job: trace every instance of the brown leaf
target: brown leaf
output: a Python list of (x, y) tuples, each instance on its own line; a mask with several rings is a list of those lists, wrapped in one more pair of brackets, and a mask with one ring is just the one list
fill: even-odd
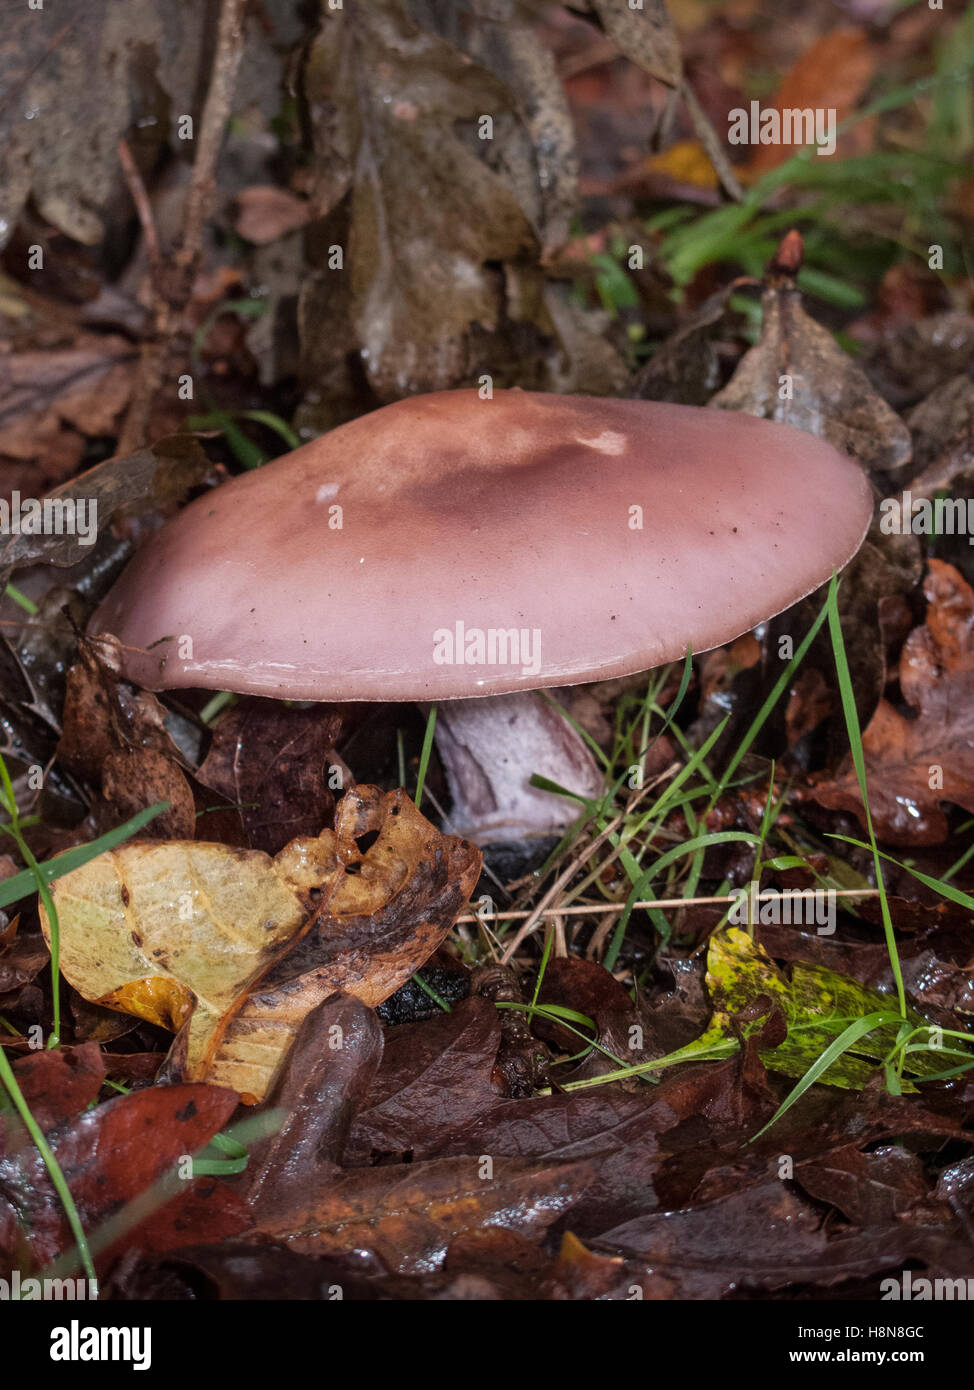
[(291, 1209), (276, 1209), (272, 1221), (256, 1226), (259, 1232), (303, 1253), (332, 1254), (362, 1250), (371, 1251), (396, 1273), (420, 1273), (441, 1265), (449, 1245), (459, 1234), (495, 1225), (538, 1241), (550, 1225), (564, 1215), (594, 1178), (594, 1166), (583, 1162), (539, 1166), (532, 1161), (465, 1157), (345, 1172), (318, 1192), (311, 1191)]
[(237, 197), (238, 208), (235, 229), (241, 237), (257, 245), (266, 245), (306, 224), (311, 216), (309, 204), (303, 199), (285, 189), (270, 185), (256, 185), (242, 190)]
[(336, 797), (329, 785), (334, 770), (344, 771), (334, 746), (342, 727), (342, 716), (326, 704), (304, 709), (287, 708), (278, 701), (245, 698), (218, 720), (208, 754), (196, 774), (197, 780), (235, 806), (242, 832), (242, 840), (248, 847), (276, 854), (291, 840), (300, 836), (313, 836), (332, 822)]
[[(161, 1198), (185, 1202), (191, 1189), (176, 1176), (177, 1160), (200, 1149), (226, 1123), (238, 1103), (234, 1092), (206, 1085), (168, 1086), (158, 1086), (115, 1099), (87, 1112), (54, 1137), (52, 1146), (87, 1232), (92, 1235), (98, 1225), (161, 1179), (169, 1179)], [(0, 1203), (0, 1251), (28, 1256), (34, 1266), (46, 1264), (74, 1244), (63, 1208), (40, 1153), (31, 1143), (19, 1144), (8, 1128), (5, 1152), (0, 1160), (0, 1190), (6, 1200)], [(217, 1236), (245, 1227), (242, 1204), (229, 1195), (222, 1205)], [(135, 1227), (124, 1231), (125, 1243), (138, 1243)], [(176, 1214), (170, 1209), (164, 1215), (170, 1231)], [(181, 1243), (190, 1243), (194, 1234), (187, 1228)], [(146, 1205), (141, 1220), (159, 1209)]]
[[(266, 977), (230, 1020), (212, 1061), (207, 1078), (228, 1084), (231, 1076), (243, 1094), (262, 1097), (301, 1022), (310, 1010), (336, 991), (345, 991), (373, 1008), (394, 993), (438, 948), (471, 895), (480, 873), (481, 853), (469, 842), (441, 834), (431, 826), (401, 790), (385, 793), (362, 785), (347, 793), (337, 807), (335, 832), (330, 841), (344, 869), (309, 930)], [(293, 869), (295, 884), (302, 885), (300, 856), (293, 853), (297, 841), (277, 858), (283, 870)], [(377, 839), (364, 853), (357, 847), (357, 839), (375, 834)]]
[(97, 1100), (106, 1072), (106, 1067), (98, 1043), (86, 1043), (79, 1046), (40, 1051), (18, 1059), (13, 1068), (19, 1087), (35, 1119), (44, 1131), (53, 1129)]
[(725, 329), (730, 312), (729, 300), (739, 285), (735, 282), (712, 295), (698, 308), (687, 316), (673, 333), (667, 337), (633, 379), (630, 392), (635, 398), (703, 406), (710, 400), (721, 381), (721, 360), (712, 340), (718, 329)]
[[(781, 83), (772, 102), (765, 104), (763, 109), (805, 109), (834, 111), (837, 126), (846, 120), (854, 111), (873, 78), (879, 55), (867, 32), (859, 26), (840, 25), (821, 37), (807, 49)], [(784, 163), (801, 147), (791, 144), (757, 145), (749, 162), (749, 171), (757, 177)], [(842, 140), (844, 153), (865, 152), (871, 132), (860, 127)]]
[(635, 9), (625, 0), (591, 0), (591, 4), (606, 33), (619, 47), (625, 55), (661, 82), (671, 87), (678, 87), (682, 79), (682, 64), (678, 39), (663, 0), (647, 0), (646, 4)]
[(0, 352), (0, 453), (19, 459), (30, 460), (45, 452), (65, 424), (88, 436), (111, 435), (130, 394), (138, 349), (120, 336), (80, 333), (72, 346), (48, 350), (17, 350)]
[[(709, 402), (712, 407), (740, 411), (788, 424), (822, 438), (859, 461), (865, 469), (888, 473), (900, 471), (911, 458), (911, 439), (905, 424), (875, 391), (863, 373), (828, 332), (803, 310), (800, 293), (791, 283), (771, 283), (762, 296), (763, 321), (760, 341), (744, 355), (729, 383)], [(781, 399), (783, 376), (791, 379), (793, 398)]]
[[(947, 800), (974, 812), (974, 592), (952, 566), (930, 559), (924, 590), (929, 605), (925, 625), (910, 634), (900, 660), (900, 683), (904, 698), (917, 710), (915, 719), (904, 716), (884, 699), (863, 735), (870, 809), (879, 838), (895, 845), (932, 845), (942, 843), (948, 835), (948, 819), (940, 803)], [(811, 794), (823, 807), (853, 811), (864, 823), (863, 804), (854, 770), (849, 764), (836, 778), (811, 788)]]
[(39, 972), (49, 963), (50, 954), (43, 939), (36, 933), (20, 933), (0, 948), (0, 994), (5, 994), (31, 982)]
[(928, 1185), (923, 1175), (923, 1165), (916, 1155), (897, 1145), (886, 1145), (865, 1153), (854, 1143), (824, 1156), (796, 1164), (795, 1177), (801, 1187), (811, 1196), (822, 1202), (836, 1206), (851, 1223), (863, 1227), (875, 1226), (892, 1221), (927, 1198)]
[(732, 1180), (731, 1192), (688, 1210), (647, 1215), (602, 1234), (599, 1245), (646, 1259), (656, 1273), (675, 1281), (677, 1297), (713, 1299), (807, 1286), (830, 1287), (869, 1277), (874, 1295), (877, 1275), (898, 1270), (910, 1259), (919, 1259), (946, 1273), (974, 1267), (966, 1238), (935, 1228), (912, 1227), (903, 1222), (880, 1224), (866, 1230), (832, 1236), (822, 1222), (820, 1212), (781, 1179), (762, 1173), (746, 1184)]
[(146, 838), (193, 839), (196, 827), (195, 806), (192, 790), (182, 767), (183, 762), (165, 726), (165, 711), (154, 694), (129, 688), (104, 659), (108, 646), (79, 639), (78, 660), (68, 671), (63, 719), (63, 732), (57, 748), (61, 764), (77, 776), (100, 788), (107, 805), (96, 807), (96, 818), (118, 824), (159, 801), (168, 801), (171, 806), (146, 828)]
[[(163, 509), (183, 500), (191, 489), (202, 485), (214, 477), (214, 470), (197, 439), (176, 435), (127, 456), (108, 459), (50, 492), (51, 502), (84, 503), (88, 518), (96, 519), (99, 532), (104, 535), (112, 518)], [(62, 533), (8, 535), (0, 546), (0, 581), (16, 569), (37, 562), (63, 567), (72, 566), (89, 556), (92, 546), (80, 532), (74, 535), (65, 528)]]
[(406, 1024), (387, 1030), (382, 1064), (366, 1098), (356, 1113), (344, 1162), (355, 1166), (408, 1155), (429, 1156), (448, 1132), (462, 1133), (482, 1119), (498, 1103), (491, 1076), (500, 1041), (499, 1011), (484, 998), (471, 998), (423, 1023)]
[[(551, 959), (544, 973), (538, 998), (540, 1003), (567, 1007), (592, 1019), (596, 1025), (596, 1039), (600, 1046), (627, 1065), (634, 1065), (648, 1058), (643, 1044), (644, 1020), (625, 987), (599, 963), (571, 956)], [(533, 1023), (534, 1031), (571, 1056), (584, 1046), (577, 1033), (538, 1017)], [(572, 1079), (597, 1075), (617, 1069), (619, 1064), (594, 1047), (580, 1067), (571, 1073)], [(581, 1028), (587, 1037), (591, 1030)]]
[[(313, 203), (319, 215), (338, 209), (347, 193), (347, 223), (323, 244), (347, 244), (348, 274), (336, 276), (322, 255), (320, 275), (303, 287), (301, 310), (304, 368), (310, 378), (334, 369), (336, 294), (348, 331), (337, 339), (344, 356), (352, 338), (373, 391), (383, 400), (399, 399), (404, 388), (427, 391), (449, 387), (477, 372), (487, 353), (499, 373), (504, 355), (511, 359), (512, 384), (527, 385), (520, 370), (518, 341), (529, 331), (533, 350), (525, 370), (538, 372), (545, 336), (562, 337), (556, 306), (543, 304), (544, 279), (537, 262), (566, 242), (576, 201), (576, 168), (572, 124), (552, 57), (522, 15), (477, 2), (460, 19), (452, 7), (377, 0), (329, 15), (311, 51), (306, 82), (308, 101), (316, 112)], [(479, 139), (481, 117), (493, 120), (497, 139)], [(519, 333), (508, 333), (508, 320), (518, 320)], [(430, 251), (448, 245), (448, 258)]]
[(341, 1160), (348, 1129), (373, 1080), (382, 1054), (383, 1034), (374, 1012), (353, 998), (337, 994), (311, 1011), (302, 1023), (275, 1084), (264, 1103), (264, 1110), (280, 1112), (282, 1120), (275, 1134), (251, 1147), (247, 1191), (252, 1208), (265, 1220), (282, 1205), (300, 1201), (309, 1184), (317, 1182)]

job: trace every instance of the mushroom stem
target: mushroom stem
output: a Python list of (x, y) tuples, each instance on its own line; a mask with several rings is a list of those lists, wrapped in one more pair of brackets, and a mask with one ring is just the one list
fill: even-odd
[(537, 773), (582, 796), (594, 798), (602, 792), (603, 776), (589, 749), (570, 723), (535, 691), (442, 702), (437, 709), (436, 746), (445, 769), (453, 801), (450, 819), (451, 829), (478, 844), (499, 843), (560, 832), (576, 818), (580, 809), (576, 801), (530, 786), (530, 777)]

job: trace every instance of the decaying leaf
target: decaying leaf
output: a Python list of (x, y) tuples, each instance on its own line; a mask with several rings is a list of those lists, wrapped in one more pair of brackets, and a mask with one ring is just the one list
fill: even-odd
[(107, 658), (112, 655), (109, 643), (78, 640), (78, 659), (67, 672), (62, 735), (57, 749), (61, 766), (95, 787), (100, 784), (105, 803), (95, 805), (96, 813), (109, 811), (115, 824), (162, 800), (169, 803), (169, 808), (151, 823), (146, 835), (154, 839), (193, 839), (195, 832), (195, 804), (181, 757), (164, 724), (165, 710), (152, 693), (134, 690), (121, 681)]
[[(350, 345), (378, 398), (389, 402), (405, 391), (447, 389), (489, 368), (497, 385), (608, 392), (623, 387), (625, 364), (604, 336), (585, 328), (585, 314), (549, 287), (542, 266), (566, 243), (576, 206), (577, 160), (571, 119), (553, 59), (530, 21), (535, 5), (477, 0), (461, 9), (440, 0), (374, 0), (373, 4), (326, 13), (307, 66), (305, 84), (313, 124), (315, 155), (311, 202), (318, 216), (329, 215), (315, 274), (304, 279), (299, 312), (303, 376), (312, 383), (344, 381)], [(346, 248), (345, 275), (337, 275), (328, 258), (338, 244)], [(629, 30), (643, 28), (647, 17), (634, 13)]]
[[(941, 803), (952, 802), (974, 812), (974, 592), (953, 566), (930, 559), (924, 589), (929, 605), (925, 624), (910, 634), (902, 651), (899, 673), (902, 695), (917, 712), (916, 718), (908, 718), (883, 699), (863, 735), (870, 809), (878, 837), (892, 844), (927, 845), (943, 843), (948, 833), (948, 820)], [(854, 770), (849, 765), (834, 779), (811, 788), (813, 799), (831, 809), (850, 810), (863, 819), (862, 800)]]
[[(394, 993), (436, 951), (469, 898), (480, 874), (481, 853), (467, 841), (436, 832), (401, 790), (384, 794), (374, 788), (360, 787), (344, 796), (336, 812), (335, 844), (344, 869), (305, 935), (284, 955), (230, 1020), (213, 1057), (207, 1079), (233, 1085), (248, 1097), (263, 1097), (306, 1014), (339, 989), (374, 1007)], [(362, 856), (354, 840), (377, 833), (376, 842)], [(284, 862), (290, 851), (303, 842), (297, 841), (278, 858)], [(297, 863), (292, 876), (300, 878)]]
[(663, 0), (650, 0), (644, 5), (633, 7), (625, 0), (590, 0), (590, 4), (606, 32), (628, 57), (670, 88), (678, 86), (682, 77), (682, 63), (678, 39)]
[(308, 1182), (315, 1181), (341, 1160), (354, 1114), (367, 1095), (383, 1052), (383, 1031), (375, 1013), (353, 997), (336, 994), (307, 1014), (263, 1107), (281, 1118), (276, 1131), (252, 1148), (247, 1183), (247, 1197), (255, 1212), (271, 1213), (279, 1203), (306, 1192)]
[[(88, 999), (181, 1031), (172, 1060), (185, 1079), (238, 1080), (236, 1088), (257, 1099), (265, 1093), (304, 1016), (327, 996), (341, 988), (373, 1006), (393, 993), (438, 946), (470, 895), (479, 873), (480, 854), (471, 844), (436, 832), (403, 793), (359, 787), (342, 798), (333, 831), (294, 840), (276, 856), (196, 841), (131, 842), (54, 881), (52, 891), (60, 922), (62, 973)], [(280, 959), (307, 932), (305, 950)], [(261, 992), (245, 1003), (246, 994), (266, 975)], [(374, 833), (376, 841), (363, 851), (356, 841)], [(50, 926), (42, 908), (42, 925), (49, 940)]]
[(763, 318), (760, 341), (744, 355), (729, 383), (709, 402), (713, 407), (741, 411), (797, 427), (822, 438), (859, 461), (865, 469), (889, 474), (899, 472), (911, 459), (911, 439), (905, 424), (870, 384), (863, 372), (838, 345), (832, 335), (803, 310), (800, 293), (789, 276), (772, 275), (762, 298)]
[[(117, 418), (129, 399), (137, 354), (131, 343), (117, 335), (102, 336), (80, 332), (71, 345), (50, 350), (0, 350), (0, 453), (21, 460), (33, 460), (40, 454), (66, 461), (70, 473), (80, 463), (84, 448), (83, 436), (112, 435)], [(71, 435), (63, 435), (66, 426)]]
[[(221, 1022), (249, 985), (268, 969), (273, 960), (308, 920), (310, 905), (266, 854), (191, 841), (131, 842), (103, 854), (55, 882), (51, 888), (61, 927), (61, 972), (88, 999), (175, 1030), (189, 1023), (186, 1045), (186, 1075), (204, 1076)], [(50, 940), (49, 921), (42, 907), (42, 927)]]
[[(85, 1229), (93, 1236), (97, 1227), (126, 1203), (141, 1196), (160, 1179), (167, 1183), (156, 1201), (120, 1224), (111, 1245), (117, 1253), (122, 1241), (163, 1249), (189, 1243), (194, 1237), (219, 1239), (246, 1227), (247, 1215), (243, 1201), (228, 1187), (202, 1179), (182, 1183), (175, 1171), (180, 1158), (201, 1149), (229, 1118), (238, 1103), (234, 1092), (206, 1085), (156, 1087), (116, 1098), (78, 1116), (70, 1125), (56, 1131), (51, 1144), (75, 1200)], [(42, 1266), (75, 1244), (63, 1207), (39, 1151), (29, 1142), (19, 1122), (10, 1121), (0, 1132), (0, 1254), (14, 1254), (34, 1267)], [(150, 1217), (154, 1235), (148, 1240), (143, 1222)]]
[[(8, 535), (0, 548), (0, 582), (6, 579), (13, 570), (39, 562), (68, 568), (90, 557), (93, 547), (80, 522), (96, 523), (99, 536), (107, 534), (109, 522), (119, 513), (138, 515), (163, 509), (184, 499), (190, 490), (211, 480), (216, 470), (193, 437), (173, 435), (131, 455), (109, 459), (53, 490), (46, 501), (63, 520), (56, 530), (50, 527)], [(73, 530), (64, 523), (65, 515), (78, 517)], [(75, 514), (76, 504), (85, 510)]]
[(338, 1254), (364, 1248), (375, 1253), (393, 1272), (418, 1273), (438, 1267), (453, 1239), (461, 1233), (495, 1225), (539, 1240), (547, 1228), (567, 1211), (596, 1176), (597, 1166), (585, 1161), (538, 1166), (531, 1160), (495, 1159), (488, 1169), (479, 1157), (464, 1157), (343, 1172), (288, 1208), (275, 1209), (274, 1218), (256, 1227), (261, 1234), (283, 1241), (289, 1248), (305, 1253)]
[[(225, 798), (233, 807), (245, 845), (275, 854), (293, 838), (315, 834), (332, 820), (336, 800), (329, 784), (333, 770), (346, 771), (333, 750), (343, 724), (341, 715), (325, 704), (302, 709), (289, 708), (278, 701), (252, 698), (241, 700), (219, 718), (207, 756), (195, 775), (201, 784)], [(351, 779), (344, 776), (341, 784), (346, 786)]]
[[(818, 965), (795, 962), (789, 982), (758, 943), (740, 928), (728, 927), (713, 935), (709, 944), (707, 981), (715, 1011), (709, 1027), (699, 1039), (667, 1058), (668, 1062), (713, 1058), (739, 1047), (741, 1017), (754, 1024), (752, 1005), (763, 998), (767, 1005), (765, 1013), (777, 1007), (787, 1024), (787, 1035), (774, 1046), (761, 1046), (760, 1057), (766, 1067), (790, 1077), (802, 1077), (853, 1021), (877, 1012), (895, 1012), (895, 1000), (854, 980)], [(862, 1089), (897, 1042), (898, 1022), (880, 1024), (841, 1053), (820, 1077), (822, 1083), (850, 1089)], [(943, 1071), (945, 1061), (934, 1052), (914, 1051), (906, 1055), (905, 1072), (919, 1078)], [(914, 1028), (930, 1027), (929, 1022), (913, 1010), (907, 1010), (907, 1022)], [(916, 1089), (905, 1077), (902, 1082), (903, 1091)]]
[[(879, 57), (879, 51), (864, 28), (846, 24), (830, 30), (804, 51), (795, 66), (786, 74), (769, 106), (777, 110), (823, 108), (834, 113), (834, 118), (839, 125), (850, 117), (872, 80)], [(780, 143), (758, 145), (754, 150), (748, 167), (753, 174), (759, 175), (784, 163), (800, 146), (782, 139)], [(872, 134), (868, 122), (862, 122), (840, 139), (839, 159), (868, 149)]]

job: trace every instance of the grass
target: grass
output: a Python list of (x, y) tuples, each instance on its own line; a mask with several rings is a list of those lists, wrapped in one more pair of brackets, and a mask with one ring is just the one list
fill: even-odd
[[(883, 879), (883, 863), (893, 863), (954, 903), (974, 910), (974, 899), (954, 885), (901, 863), (879, 849), (869, 809), (865, 758), (838, 608), (838, 579), (833, 576), (825, 603), (745, 731), (719, 776), (711, 770), (709, 759), (726, 728), (726, 718), (694, 749), (676, 721), (690, 685), (693, 658), (687, 653), (676, 691), (666, 707), (660, 702), (676, 671), (670, 667), (651, 672), (642, 696), (624, 695), (617, 704), (612, 748), (605, 752), (572, 720), (603, 766), (606, 789), (597, 801), (576, 797), (581, 815), (531, 881), (527, 899), (536, 899), (526, 922), (511, 941), (512, 922), (498, 924), (496, 939), (508, 949), (528, 936), (546, 900), (598, 916), (599, 902), (616, 907), (625, 888), (621, 913), (601, 958), (607, 970), (617, 970), (627, 948), (627, 935), (637, 903), (666, 900), (695, 901), (708, 849), (735, 844), (754, 849), (756, 879), (764, 869), (811, 868), (812, 842), (802, 844), (803, 829), (783, 837), (783, 853), (775, 844), (784, 796), (776, 796), (774, 763), (770, 769), (759, 830), (707, 831), (707, 818), (724, 796), (755, 781), (755, 774), (740, 769), (821, 629), (828, 624), (851, 755), (865, 809), (866, 839), (832, 836), (871, 854), (895, 990), (895, 1006), (849, 1019), (787, 1095), (760, 1134), (765, 1132), (858, 1041), (895, 1024), (895, 1041), (880, 1062), (889, 1091), (899, 1093), (906, 1059), (918, 1051), (961, 1060), (924, 1080), (946, 1079), (974, 1067), (969, 1033), (941, 1028), (934, 1046), (930, 1027), (910, 1024), (892, 917)], [(9, 772), (0, 757), (0, 802), (10, 821), (0, 828), (13, 837), (28, 868), (0, 884), (0, 907), (36, 891), (44, 904), (51, 928), (55, 1028), (49, 1046), (58, 1045), (59, 1019), (57, 913), (48, 887), (54, 879), (124, 841), (166, 807), (156, 804), (111, 833), (41, 864), (33, 856), (22, 834), (34, 819), (20, 817)], [(599, 1043), (595, 1021), (558, 1003), (538, 1001), (555, 936), (547, 933), (530, 1003), (505, 1002), (497, 1004), (558, 1025), (579, 1039), (580, 1049), (561, 1063), (577, 1061), (597, 1049), (616, 1069), (597, 1077), (560, 1083), (565, 1091), (637, 1078), (652, 1082), (663, 1068), (689, 1059), (712, 1060), (731, 1056), (741, 1045), (738, 1037), (717, 1038), (692, 1054), (693, 1045), (661, 1059), (630, 1066)], [(92, 1251), (61, 1168), (28, 1107), (4, 1052), (0, 1047), (0, 1078), (40, 1153), (65, 1210), (77, 1247), (69, 1256), (94, 1279)], [(248, 1151), (235, 1131), (215, 1138), (194, 1161), (194, 1173), (222, 1176), (243, 1171)], [(645, 783), (645, 760), (667, 733), (681, 754), (656, 780)], [(421, 804), (435, 732), (436, 705), (428, 713), (414, 798)], [(662, 908), (648, 907), (648, 917), (661, 944), (672, 935)], [(842, 887), (839, 873), (814, 870), (816, 881), (826, 888)], [(131, 1224), (145, 1215), (141, 1199), (119, 1216)], [(414, 980), (445, 1011), (450, 1007), (418, 973)], [(715, 897), (732, 907), (732, 885), (725, 880)], [(158, 1205), (169, 1191), (159, 1184), (145, 1199)], [(691, 833), (678, 836), (670, 823), (679, 814)], [(118, 1236), (114, 1218), (111, 1232), (99, 1233), (98, 1249)], [(573, 795), (540, 777), (533, 783), (566, 796)], [(642, 987), (646, 974), (632, 971), (634, 991)], [(555, 872), (555, 892), (539, 893)], [(970, 855), (970, 850), (948, 872), (953, 876)], [(945, 1037), (960, 1045), (944, 1047)]]
[[(113, 832), (46, 863), (39, 863), (26, 842), (23, 831), (33, 821), (21, 819), (8, 767), (0, 754), (0, 806), (9, 816), (9, 825), (0, 825), (0, 829), (13, 838), (28, 869), (0, 883), (0, 906), (6, 906), (36, 890), (46, 911), (51, 935), (53, 1026), (47, 1045), (50, 1049), (60, 1045), (59, 918), (48, 886), (57, 877), (88, 862), (106, 849), (123, 842), (169, 806), (162, 802), (141, 813)], [(77, 1246), (78, 1256), (88, 1278), (95, 1279), (94, 1265), (80, 1218), (63, 1173), (42, 1131), (33, 1116), (20, 1089), (4, 1048), (0, 1044), (0, 1080), (40, 1154), (63, 1207)]]
[[(805, 253), (797, 284), (803, 291), (844, 311), (866, 307), (883, 273), (903, 257), (926, 264), (931, 244), (944, 247), (943, 276), (970, 275), (974, 269), (966, 249), (970, 230), (944, 212), (953, 185), (968, 176), (974, 141), (974, 7), (971, 3), (949, 37), (937, 46), (933, 74), (908, 84), (879, 91), (875, 99), (838, 126), (840, 135), (873, 118), (911, 108), (916, 130), (910, 146), (898, 131), (888, 133), (886, 147), (847, 157), (819, 157), (813, 146), (800, 150), (748, 188), (742, 201), (702, 211), (685, 203), (663, 208), (645, 221), (656, 260), (672, 281), (676, 299), (707, 266), (722, 265), (731, 273), (759, 278), (786, 230), (797, 225), (803, 234)], [(626, 267), (627, 246), (617, 237), (606, 251), (589, 257), (600, 302), (610, 314), (631, 317), (640, 301)]]
[[(901, 1092), (905, 1063), (917, 1051), (960, 1060), (921, 1079), (940, 1080), (973, 1068), (970, 1033), (916, 1026), (909, 1022), (906, 994), (883, 872), (884, 862), (904, 868), (928, 888), (974, 912), (974, 898), (951, 884), (896, 861), (878, 848), (870, 812), (865, 757), (838, 607), (839, 580), (833, 575), (823, 607), (746, 730), (719, 777), (709, 767), (708, 758), (727, 725), (723, 720), (696, 750), (690, 747), (674, 719), (685, 695), (689, 678), (689, 656), (676, 694), (667, 709), (660, 706), (661, 695), (674, 673), (672, 668), (652, 673), (642, 699), (623, 698), (617, 707), (614, 743), (609, 754), (596, 747), (606, 778), (605, 792), (598, 801), (579, 800), (583, 810), (511, 912), (533, 900), (534, 907), (512, 937), (515, 920), (498, 913), (496, 936), (510, 957), (542, 918), (541, 911), (587, 910), (598, 920), (597, 894), (616, 906), (624, 890), (624, 907), (600, 960), (607, 969), (616, 972), (626, 952), (627, 934), (636, 905), (661, 900), (694, 903), (709, 848), (736, 843), (754, 848), (753, 878), (759, 881), (764, 869), (808, 868), (821, 887), (856, 897), (856, 886), (845, 887), (842, 861), (832, 861), (827, 875), (812, 867), (808, 855), (818, 848), (802, 828), (787, 835), (779, 849), (777, 823), (788, 792), (777, 795), (772, 763), (759, 830), (706, 831), (708, 817), (722, 797), (755, 779), (752, 774), (739, 776), (742, 764), (820, 631), (828, 623), (841, 704), (854, 768), (865, 808), (866, 838), (831, 836), (870, 853), (878, 900), (894, 985), (890, 1008), (839, 1021), (844, 1025), (788, 1094), (769, 1124), (773, 1124), (850, 1049), (879, 1030), (895, 1025), (895, 1041), (879, 1062), (891, 1093)], [(639, 1077), (650, 1081), (663, 1067), (688, 1060), (693, 1044), (669, 1057), (631, 1066), (615, 1058), (617, 1069), (598, 1077), (560, 1084), (568, 1090)], [(669, 768), (659, 784), (646, 787), (633, 773), (666, 730), (680, 746), (683, 764)], [(552, 943), (547, 937), (531, 1005), (512, 1005), (561, 1023), (585, 1042), (587, 1020), (558, 1012), (562, 1006), (536, 1003)], [(731, 1055), (741, 1046), (738, 1038), (728, 1036), (695, 1053), (703, 1061)], [(661, 910), (650, 906), (646, 911), (660, 945), (669, 940), (673, 929)], [(675, 836), (668, 823), (679, 812), (685, 818), (689, 835)], [(715, 896), (732, 906), (731, 883), (723, 882)], [(567, 791), (539, 777), (533, 783), (567, 796)], [(634, 990), (640, 989), (646, 977), (632, 970)], [(553, 874), (555, 891), (540, 891)], [(945, 1037), (964, 1046), (944, 1046)]]

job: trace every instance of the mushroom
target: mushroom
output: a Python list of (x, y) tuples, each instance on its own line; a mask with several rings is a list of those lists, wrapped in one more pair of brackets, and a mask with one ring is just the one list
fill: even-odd
[(552, 831), (574, 818), (573, 803), (527, 784), (536, 772), (586, 798), (599, 794), (600, 773), (586, 745), (538, 690), (635, 673), (722, 644), (798, 601), (851, 559), (864, 537), (872, 511), (871, 488), (859, 467), (826, 443), (800, 431), (743, 414), (659, 403), (505, 391), (459, 390), (409, 398), (366, 415), (194, 501), (141, 547), (92, 619), (89, 631), (118, 638), (124, 675), (151, 690), (198, 687), (304, 700), (438, 702), (437, 741), (453, 796), (452, 827), (481, 843)]

